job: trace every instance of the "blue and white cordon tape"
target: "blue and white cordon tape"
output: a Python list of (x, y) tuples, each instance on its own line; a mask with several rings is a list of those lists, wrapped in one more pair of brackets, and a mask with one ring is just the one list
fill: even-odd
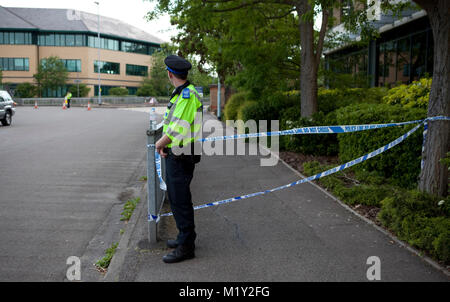
[[(297, 128), (288, 130), (269, 132), (254, 133), (204, 138), (198, 140), (199, 142), (212, 141), (235, 139), (240, 139), (254, 137), (275, 136), (299, 134), (314, 134), (337, 133), (345, 133), (370, 130), (375, 129), (413, 124), (418, 124), (417, 126), (388, 144), (360, 157), (341, 165), (328, 170), (300, 180), (281, 186), (267, 190), (239, 196), (218, 201), (203, 204), (194, 207), (194, 210), (215, 206), (265, 194), (277, 191), (327, 176), (338, 172), (372, 158), (392, 148), (403, 141), (412, 134), (424, 123), (424, 128), (423, 140), (425, 143), (428, 121), (445, 120), (450, 120), (450, 117), (440, 116), (436, 117), (430, 117), (423, 120), (419, 120), (397, 123), (359, 125), (333, 126), (324, 126)], [(167, 186), (162, 178), (161, 165), (161, 158), (159, 153), (155, 152), (155, 157), (156, 169), (160, 184), (161, 190), (166, 190)], [(159, 221), (160, 217), (169, 216), (173, 216), (173, 212), (155, 215), (148, 214), (148, 221)], [(149, 147), (155, 145), (146, 145)]]

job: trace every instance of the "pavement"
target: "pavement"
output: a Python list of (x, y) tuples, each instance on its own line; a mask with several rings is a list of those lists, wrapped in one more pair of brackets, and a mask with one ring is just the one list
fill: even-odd
[(67, 259), (71, 256), (79, 257), (82, 264), (81, 277), (83, 281), (98, 281), (104, 278), (95, 268), (93, 264), (105, 255), (105, 250), (120, 239), (120, 230), (127, 226), (120, 218), (124, 202), (140, 193), (142, 182), (138, 179), (146, 174), (146, 128), (148, 124), (148, 114), (114, 109), (94, 109), (90, 111), (80, 107), (63, 110), (59, 107), (29, 107), (19, 106), (11, 127), (0, 127), (0, 281), (66, 281)]
[[(422, 256), (415, 250), (351, 210), (331, 195), (313, 183), (306, 183), (279, 191), (223, 205), (201, 209), (195, 212), (197, 238), (196, 258), (175, 264), (165, 264), (161, 258), (171, 250), (164, 246), (166, 239), (175, 237), (177, 233), (173, 217), (162, 217), (158, 226), (159, 242), (155, 245), (148, 244), (147, 221), (147, 206), (145, 202), (137, 207), (116, 252), (104, 281), (182, 281), (219, 281), (223, 282), (236, 281), (246, 282), (285, 281), (291, 282), (314, 281), (368, 281), (367, 273), (372, 263), (367, 261), (369, 257), (376, 256), (380, 261), (381, 281), (449, 281), (448, 272), (431, 260)], [(196, 167), (191, 188), (194, 204), (198, 205), (227, 198), (260, 191), (293, 182), (303, 177), (280, 160), (276, 166), (260, 167), (260, 159), (265, 156), (237, 156), (203, 156), (201, 161)], [(170, 206), (165, 204), (161, 213), (170, 212)], [(227, 128), (225, 134), (233, 134), (233, 129)], [(206, 115), (204, 119), (215, 119), (210, 115)], [(144, 189), (142, 199), (146, 200)]]

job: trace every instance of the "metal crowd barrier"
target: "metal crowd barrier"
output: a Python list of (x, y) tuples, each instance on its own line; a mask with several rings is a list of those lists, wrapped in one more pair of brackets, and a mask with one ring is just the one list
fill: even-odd
[[(148, 211), (148, 215), (158, 215), (166, 198), (166, 192), (160, 189), (159, 179), (156, 173), (155, 152), (155, 144), (158, 139), (162, 137), (163, 124), (161, 123), (157, 125), (150, 121), (149, 128), (147, 132), (147, 193)], [(156, 243), (158, 239), (157, 236), (157, 221), (148, 221), (148, 235), (149, 243)], [(161, 167), (162, 177), (165, 181), (165, 161), (161, 160)]]

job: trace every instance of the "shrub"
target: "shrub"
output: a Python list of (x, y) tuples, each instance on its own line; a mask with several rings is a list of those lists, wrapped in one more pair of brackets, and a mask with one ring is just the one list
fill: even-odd
[(248, 93), (246, 92), (239, 92), (234, 94), (233, 94), (227, 102), (224, 109), (224, 115), (226, 120), (237, 120), (238, 111), (240, 106), (246, 101), (248, 97)]
[[(422, 135), (421, 131), (417, 131), (413, 135), (394, 148), (372, 159), (366, 161), (355, 166), (355, 170), (376, 171), (382, 176), (386, 178), (391, 178), (392, 183), (407, 188), (412, 188), (416, 186), (417, 180), (420, 170), (420, 165), (422, 142)], [(393, 106), (385, 104), (357, 104), (342, 108), (336, 111), (336, 120), (339, 125), (384, 123), (391, 122), (397, 122), (421, 119), (426, 116), (426, 110), (419, 108), (406, 109), (400, 106)], [(346, 162), (352, 160), (376, 149), (394, 140), (416, 125), (409, 125), (400, 127), (391, 127), (380, 129), (350, 133), (338, 134), (339, 152), (339, 157), (342, 162)]]
[(418, 81), (414, 81), (408, 85), (403, 84), (399, 86), (393, 88), (389, 90), (386, 96), (382, 99), (384, 103), (392, 105), (400, 104), (406, 108), (427, 108), (429, 100), (429, 96), (431, 88), (432, 78), (423, 78)]
[(251, 120), (268, 120), (266, 121), (275, 120), (279, 120), (281, 116), (281, 112), (286, 108), (296, 106), (300, 107), (300, 100), (297, 96), (293, 95), (289, 95), (283, 92), (277, 92), (266, 96), (260, 100), (251, 105), (246, 106), (242, 108), (240, 115), (244, 121)]
[(321, 88), (318, 92), (318, 110), (327, 113), (349, 105), (360, 103), (367, 103), (374, 104), (382, 102), (382, 97), (387, 93), (385, 88), (374, 87), (372, 88), (362, 88), (340, 89), (325, 89)]
[(21, 98), (29, 98), (33, 97), (38, 94), (36, 93), (38, 92), (37, 87), (33, 85), (30, 83), (20, 83), (16, 88), (16, 96), (20, 97)]
[[(336, 134), (301, 134), (297, 135), (286, 135), (280, 137), (280, 147), (284, 150), (299, 152), (304, 154), (325, 155), (336, 155), (338, 151), (338, 143)], [(321, 112), (314, 114), (312, 118), (300, 118), (300, 107), (292, 107), (283, 111), (280, 122), (280, 126), (281, 130), (285, 130), (289, 129), (314, 126), (332, 125), (336, 125), (336, 117), (334, 112), (325, 115), (325, 114)]]
[[(349, 169), (347, 170), (338, 172), (322, 178), (319, 181), (321, 185), (332, 192), (337, 197), (345, 203), (351, 205), (363, 204), (363, 205), (380, 207), (383, 199), (391, 195), (393, 191), (393, 187), (382, 183), (374, 184), (369, 182), (365, 182), (357, 185), (350, 186), (346, 183), (348, 180), (345, 175), (347, 173), (353, 169)], [(335, 167), (331, 165), (322, 165), (316, 161), (311, 161), (303, 164), (304, 172), (307, 176), (311, 176)]]
[[(90, 88), (85, 85), (87, 84), (80, 84), (77, 86), (78, 85), (73, 85), (68, 88), (69, 92), (71, 92), (74, 97), (87, 97), (88, 94), (90, 90)], [(78, 94), (79, 91), (79, 96)]]
[[(439, 198), (413, 190), (414, 191), (396, 191), (391, 197), (385, 198), (382, 202), (382, 208), (378, 216), (383, 225), (395, 232), (399, 238), (406, 241), (410, 244), (423, 250), (439, 260), (450, 263), (450, 213), (443, 210), (439, 204)], [(445, 203), (450, 203), (450, 197), (446, 198)]]
[(108, 95), (115, 96), (124, 96), (128, 95), (128, 90), (126, 88), (120, 87), (115, 87), (110, 89), (109, 90)]

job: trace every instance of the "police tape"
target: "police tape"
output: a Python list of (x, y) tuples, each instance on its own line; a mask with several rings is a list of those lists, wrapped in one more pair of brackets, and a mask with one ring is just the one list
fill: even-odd
[[(215, 206), (265, 194), (277, 191), (310, 181), (319, 179), (326, 176), (336, 173), (367, 160), (376, 156), (392, 148), (403, 141), (418, 129), (423, 124), (427, 125), (427, 121), (446, 120), (450, 120), (450, 117), (438, 116), (421, 120), (399, 123), (365, 125), (343, 126), (321, 126), (322, 130), (328, 129), (329, 132), (301, 132), (301, 129), (308, 129), (308, 131), (321, 131), (316, 127), (312, 127), (300, 128), (283, 131), (276, 131), (277, 135), (285, 135), (286, 131), (296, 130), (296, 134), (323, 133), (341, 133), (352, 132), (396, 126), (406, 125), (416, 123), (420, 123), (409, 131), (386, 145), (353, 160), (325, 171), (303, 179), (281, 186), (267, 190), (239, 196), (218, 201), (203, 204), (194, 207), (194, 210)], [(166, 184), (162, 178), (161, 167), (161, 159), (159, 153), (155, 151), (155, 157), (156, 167), (161, 189), (166, 191)], [(174, 214), (170, 212), (162, 214), (154, 215), (148, 214), (148, 221), (156, 221), (156, 224), (160, 219), (160, 217), (171, 216)], [(233, 137), (238, 138), (236, 136), (225, 136), (228, 137)], [(425, 130), (424, 137), (425, 138), (426, 132), (426, 128)], [(231, 139), (229, 138), (221, 137), (224, 139)], [(268, 134), (272, 132), (267, 132), (264, 134)], [(374, 127), (366, 127), (368, 126), (376, 126)], [(342, 131), (340, 132), (333, 132), (335, 131)], [(316, 128), (315, 130), (310, 128)]]

